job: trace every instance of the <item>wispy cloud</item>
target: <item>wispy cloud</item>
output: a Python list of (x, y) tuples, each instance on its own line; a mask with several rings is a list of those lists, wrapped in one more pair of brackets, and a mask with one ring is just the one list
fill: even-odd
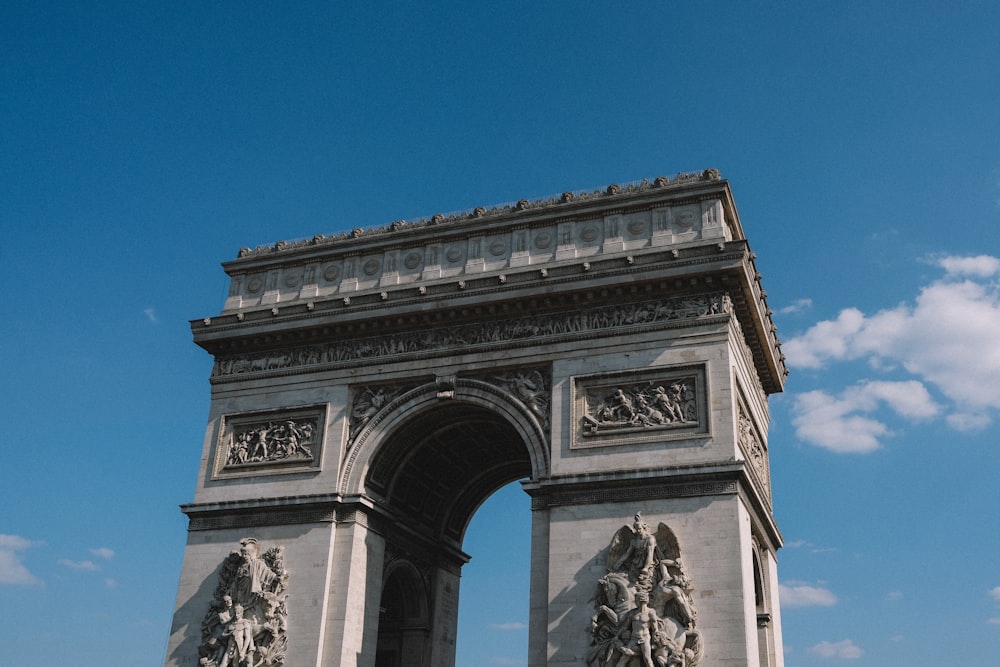
[(780, 309), (778, 313), (785, 314), (792, 314), (804, 311), (810, 309), (813, 304), (812, 299), (808, 298), (803, 298), (794, 301), (790, 304)]
[(522, 630), (527, 628), (527, 624), (520, 622), (507, 622), (505, 623), (491, 624), (491, 628), (498, 630), (507, 631), (511, 631)]
[(99, 571), (101, 567), (89, 560), (75, 561), (68, 559), (60, 559), (57, 563), (70, 569), (81, 571)]
[(999, 602), (1000, 602), (1000, 585), (990, 590), (989, 593), (990, 597)]
[(90, 553), (96, 557), (103, 559), (108, 560), (114, 557), (115, 553), (112, 549), (105, 547), (98, 547), (100, 548), (91, 549)]
[(779, 583), (779, 600), (782, 608), (789, 607), (822, 606), (828, 607), (836, 605), (838, 601), (836, 595), (827, 588), (802, 582), (791, 581), (786, 583)]
[(901, 591), (891, 591), (886, 594), (886, 599), (890, 601), (897, 601), (905, 597)]
[(42, 585), (42, 581), (32, 574), (23, 563), (21, 553), (32, 546), (37, 546), (37, 543), (16, 535), (0, 534), (0, 584), (35, 585)]
[(863, 654), (862, 649), (855, 644), (852, 640), (846, 639), (838, 642), (823, 641), (811, 647), (810, 652), (825, 658), (855, 659), (860, 658)]
[(787, 542), (784, 546), (791, 549), (806, 549), (809, 553), (814, 554), (834, 553), (839, 550), (835, 547), (831, 547), (818, 545), (803, 539), (799, 539), (793, 541)]
[(149, 322), (154, 324), (158, 323), (157, 314), (155, 308), (149, 307), (144, 309), (144, 313), (146, 317)]
[[(1000, 259), (985, 255), (968, 257), (948, 256), (932, 259), (932, 263), (944, 271), (944, 276), (921, 288), (913, 301), (868, 315), (855, 308), (843, 309), (835, 319), (819, 322), (783, 345), (790, 366), (798, 369), (821, 370), (833, 363), (865, 359), (874, 373), (895, 370), (911, 375), (912, 379), (891, 382), (864, 380), (838, 394), (822, 391), (808, 392), (797, 397), (794, 404), (799, 438), (839, 452), (873, 451), (892, 432), (882, 420), (873, 415), (878, 407), (887, 406), (905, 419), (926, 419), (944, 413), (949, 426), (962, 432), (987, 428), (1000, 408), (1000, 384), (993, 379), (1000, 376), (1000, 323)], [(928, 389), (932, 388), (948, 401), (934, 401)]]

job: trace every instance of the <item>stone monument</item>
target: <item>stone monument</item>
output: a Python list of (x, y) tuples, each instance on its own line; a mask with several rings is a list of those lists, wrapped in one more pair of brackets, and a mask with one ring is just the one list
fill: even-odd
[(166, 663), (176, 667), (338, 666), (343, 667), (454, 667), (463, 535), (477, 507), (500, 486), (519, 480), (532, 501), (528, 665), (587, 665), (591, 667), (771, 667), (783, 665), (775, 553), (783, 541), (773, 519), (768, 458), (768, 395), (782, 390), (786, 369), (758, 273), (727, 181), (713, 170), (445, 216), (243, 250), (223, 267), (232, 282), (221, 314), (192, 322), (195, 342), (214, 356), (210, 410), (194, 503), (182, 506), (190, 525)]

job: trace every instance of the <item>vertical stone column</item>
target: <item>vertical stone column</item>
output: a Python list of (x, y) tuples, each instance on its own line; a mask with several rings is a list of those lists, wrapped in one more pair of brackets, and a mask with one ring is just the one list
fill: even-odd
[(780, 604), (778, 588), (777, 562), (773, 553), (767, 549), (760, 553), (761, 559), (760, 564), (764, 580), (765, 604), (769, 614), (769, 618), (766, 627), (762, 628), (768, 639), (767, 663), (762, 662), (762, 667), (766, 664), (769, 667), (784, 667), (783, 652), (781, 648), (783, 644)]
[(458, 574), (440, 566), (436, 573), (433, 595), (434, 603), (432, 626), (431, 667), (454, 667), (455, 661), (460, 579)]
[(546, 509), (532, 510), (531, 544), (528, 649), (528, 667), (543, 667), (547, 664), (548, 638), (548, 583), (549, 561), (549, 529), (550, 511)]
[(333, 574), (329, 596), (329, 610), (326, 625), (327, 633), (324, 643), (324, 663), (344, 667), (374, 667), (375, 660), (385, 547), (385, 538), (370, 529), (363, 513), (353, 512), (338, 522), (334, 550)]

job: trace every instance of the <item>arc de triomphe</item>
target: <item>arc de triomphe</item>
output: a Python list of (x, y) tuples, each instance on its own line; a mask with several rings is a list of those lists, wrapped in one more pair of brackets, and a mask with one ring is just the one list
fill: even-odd
[(210, 412), (194, 502), (183, 506), (189, 529), (166, 665), (247, 666), (454, 667), (463, 534), (478, 506), (497, 489), (519, 479), (532, 501), (528, 664), (604, 667), (782, 666), (775, 552), (782, 542), (772, 514), (767, 442), (769, 394), (783, 390), (785, 366), (758, 273), (727, 181), (711, 170), (604, 189), (341, 234), (244, 250), (224, 267), (232, 283), (221, 314), (192, 322), (195, 342), (214, 356)]

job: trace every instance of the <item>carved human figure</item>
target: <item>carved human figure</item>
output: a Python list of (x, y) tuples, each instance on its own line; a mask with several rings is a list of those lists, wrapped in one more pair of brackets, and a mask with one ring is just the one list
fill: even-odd
[(656, 538), (651, 534), (647, 525), (642, 519), (641, 512), (637, 512), (634, 517), (632, 529), (634, 534), (626, 550), (611, 568), (615, 570), (620, 570), (627, 566), (631, 570), (637, 573), (639, 577), (648, 581), (653, 568), (657, 561), (656, 556)]
[(669, 635), (664, 629), (660, 629), (653, 634), (653, 642), (654, 646), (652, 654), (653, 659), (657, 667), (685, 667), (686, 660), (683, 647), (674, 640)]
[(636, 399), (638, 404), (637, 419), (641, 424), (646, 425), (660, 424), (666, 421), (664, 415), (658, 410), (657, 410), (646, 396), (642, 394), (637, 394)]
[(253, 638), (253, 625), (250, 620), (243, 617), (244, 608), (237, 604), (234, 608), (234, 619), (226, 628), (222, 634), (229, 637), (229, 643), (225, 654), (219, 667), (227, 667), (230, 663), (235, 667), (254, 667), (253, 656), (256, 647)]
[[(659, 608), (669, 608), (672, 613), (668, 614), (677, 619), (684, 627), (693, 627), (695, 615), (688, 601), (687, 589), (689, 585), (686, 576), (678, 574), (673, 577), (665, 576), (657, 586), (657, 600)], [(666, 565), (662, 565), (662, 570), (666, 571)]]
[(256, 461), (260, 461), (267, 460), (269, 455), (267, 437), (267, 428), (259, 428), (253, 433), (254, 439), (251, 452), (251, 458)]
[(629, 423), (633, 421), (635, 417), (635, 413), (634, 404), (631, 398), (620, 388), (614, 391), (611, 398), (609, 407), (611, 419), (608, 421), (615, 421)]
[(630, 632), (628, 642), (618, 647), (618, 650), (621, 654), (617, 667), (627, 667), (632, 657), (640, 657), (643, 667), (655, 667), (652, 658), (652, 639), (653, 633), (657, 632), (659, 619), (655, 611), (648, 606), (648, 594), (641, 591), (635, 594), (636, 607), (630, 614), (628, 625)]
[(300, 426), (291, 420), (287, 420), (284, 427), (285, 443), (285, 456), (289, 457), (301, 454), (307, 457), (312, 457), (311, 449), (303, 441), (308, 441), (312, 435), (312, 428), (311, 424), (306, 423)]
[(203, 637), (207, 637), (200, 651), (201, 659), (199, 665), (217, 665), (227, 647), (224, 634), (233, 617), (233, 602), (231, 596), (225, 595), (221, 601), (214, 602), (211, 606), (209, 614), (203, 622), (202, 631)]
[(241, 541), (241, 553), (242, 561), (232, 584), (232, 589), (230, 593), (234, 601), (245, 609), (253, 608), (276, 579), (276, 574), (270, 569), (265, 561), (259, 557), (259, 548), (256, 538), (246, 538)]
[[(677, 421), (684, 421), (684, 414), (681, 405), (678, 403), (679, 393), (675, 396), (667, 392), (661, 384), (654, 391), (654, 404), (658, 406), (667, 419), (672, 422)], [(676, 383), (670, 387), (672, 389), (677, 386)]]

